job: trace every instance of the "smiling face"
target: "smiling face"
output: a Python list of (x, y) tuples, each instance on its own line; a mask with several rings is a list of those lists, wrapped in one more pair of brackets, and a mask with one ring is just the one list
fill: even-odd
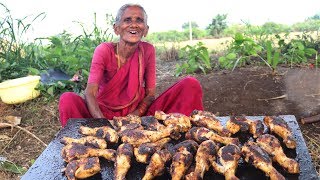
[(143, 36), (146, 36), (148, 31), (148, 27), (146, 22), (145, 15), (143, 11), (140, 7), (135, 6), (131, 6), (124, 10), (124, 11), (121, 17), (120, 21), (115, 24), (114, 25), (114, 30), (117, 35), (120, 35), (120, 40), (126, 42), (126, 43), (135, 44), (139, 42)]

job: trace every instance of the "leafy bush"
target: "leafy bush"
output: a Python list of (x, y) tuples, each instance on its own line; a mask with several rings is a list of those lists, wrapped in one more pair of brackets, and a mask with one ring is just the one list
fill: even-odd
[(205, 73), (209, 70), (211, 70), (211, 65), (209, 53), (207, 47), (206, 48), (202, 42), (199, 42), (194, 46), (187, 45), (181, 49), (183, 56), (184, 54), (183, 59), (188, 59), (181, 64), (182, 65), (178, 64), (176, 66), (176, 76), (178, 76), (182, 74), (183, 73), (190, 74), (196, 72), (200, 70), (204, 73)]

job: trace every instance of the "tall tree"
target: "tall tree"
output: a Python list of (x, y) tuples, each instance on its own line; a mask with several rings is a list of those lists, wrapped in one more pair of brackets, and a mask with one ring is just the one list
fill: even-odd
[(212, 21), (206, 29), (208, 30), (210, 35), (216, 36), (221, 34), (223, 30), (227, 28), (226, 17), (227, 19), (227, 14), (219, 14), (215, 16), (212, 20)]

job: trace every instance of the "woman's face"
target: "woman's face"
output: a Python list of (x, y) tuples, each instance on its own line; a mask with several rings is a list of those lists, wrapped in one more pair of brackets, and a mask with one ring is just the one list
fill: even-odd
[(114, 26), (114, 30), (117, 35), (120, 35), (120, 39), (128, 43), (132, 43), (133, 44), (139, 42), (143, 36), (146, 36), (148, 31), (148, 26), (147, 26), (143, 11), (138, 7), (128, 7), (124, 12), (122, 16), (119, 24), (115, 24)]

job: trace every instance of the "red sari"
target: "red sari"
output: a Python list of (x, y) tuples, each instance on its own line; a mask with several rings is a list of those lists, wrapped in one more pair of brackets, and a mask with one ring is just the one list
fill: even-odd
[[(89, 76), (88, 83), (99, 83), (99, 91), (97, 97), (98, 104), (102, 112), (107, 119), (111, 119), (115, 116), (125, 116), (134, 111), (142, 100), (144, 99), (146, 91), (151, 92), (155, 90), (155, 54), (153, 46), (145, 42), (141, 42), (132, 57), (119, 69), (113, 73), (114, 63), (110, 65), (110, 62), (116, 62), (112, 43), (104, 44), (105, 48), (100, 51), (96, 50), (94, 54)], [(156, 110), (161, 110), (167, 113), (174, 112), (179, 112), (188, 115), (195, 109), (201, 110), (203, 109), (202, 100), (202, 91), (200, 83), (194, 77), (186, 77), (175, 84), (158, 97), (151, 105), (145, 115), (153, 115)], [(61, 95), (59, 103), (59, 109), (61, 125), (64, 127), (69, 119), (70, 118), (92, 118), (84, 99), (72, 92), (66, 92)], [(110, 54), (110, 56), (105, 57), (106, 54)], [(100, 73), (91, 74), (96, 71)]]

